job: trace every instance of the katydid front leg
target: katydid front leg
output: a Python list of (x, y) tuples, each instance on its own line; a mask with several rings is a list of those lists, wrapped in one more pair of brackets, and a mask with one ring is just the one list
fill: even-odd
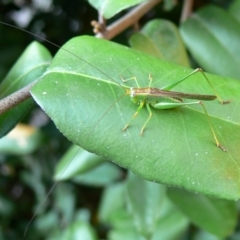
[[(144, 101), (141, 101), (138, 108), (137, 109), (137, 110), (134, 114), (130, 120), (125, 126), (122, 130), (123, 131), (124, 131), (128, 128), (130, 124), (138, 115), (142, 109), (144, 105)], [(140, 134), (142, 135), (142, 130)]]
[[(137, 116), (142, 109), (145, 104), (145, 102), (143, 101), (141, 101), (139, 107), (138, 106), (137, 110), (130, 120), (125, 126), (122, 130), (124, 131), (128, 128), (130, 124)], [(143, 135), (144, 130), (147, 124), (150, 120), (152, 116), (152, 111), (149, 103), (146, 103), (146, 106), (149, 113), (149, 116), (142, 127), (140, 133), (140, 135)]]

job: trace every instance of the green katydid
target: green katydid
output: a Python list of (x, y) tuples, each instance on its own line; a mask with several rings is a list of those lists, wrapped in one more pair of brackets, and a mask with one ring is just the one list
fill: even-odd
[[(144, 124), (141, 129), (140, 135), (143, 135), (144, 130), (151, 118), (152, 114), (151, 107), (161, 110), (175, 108), (183, 106), (199, 104), (201, 105), (206, 116), (211, 130), (215, 141), (217, 146), (224, 151), (228, 150), (223, 146), (221, 145), (214, 130), (212, 123), (208, 114), (205, 106), (202, 101), (209, 101), (213, 100), (217, 98), (222, 105), (230, 102), (228, 101), (223, 101), (220, 97), (211, 83), (201, 68), (198, 68), (186, 76), (182, 79), (165, 86), (160, 89), (158, 88), (151, 88), (152, 77), (149, 73), (149, 86), (143, 88), (139, 86), (136, 76), (128, 79), (124, 79), (121, 77), (122, 81), (125, 82), (133, 79), (136, 83), (137, 87), (125, 87), (126, 95), (130, 96), (132, 101), (139, 106), (134, 114), (130, 120), (123, 129), (124, 132), (128, 128), (130, 124), (134, 119), (140, 112), (145, 104), (149, 113), (149, 117)], [(215, 95), (211, 95), (195, 94), (179, 92), (171, 91), (170, 90), (197, 72), (200, 72), (209, 84), (214, 91)], [(201, 100), (199, 101), (187, 102), (183, 102), (184, 98), (189, 99)]]

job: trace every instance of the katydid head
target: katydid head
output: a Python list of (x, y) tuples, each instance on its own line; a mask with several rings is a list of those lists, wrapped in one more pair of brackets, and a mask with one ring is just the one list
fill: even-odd
[(124, 91), (126, 91), (126, 95), (130, 96), (131, 100), (134, 104), (139, 104), (139, 99), (137, 95), (136, 94), (136, 88), (132, 87), (128, 88)]
[(130, 90), (130, 97), (133, 98), (134, 98), (136, 94), (135, 95), (135, 91), (133, 87), (131, 87)]

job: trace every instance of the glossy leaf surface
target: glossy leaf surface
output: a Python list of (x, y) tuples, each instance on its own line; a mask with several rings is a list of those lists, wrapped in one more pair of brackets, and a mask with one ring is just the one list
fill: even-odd
[[(229, 150), (225, 152), (216, 147), (207, 119), (200, 106), (185, 107), (169, 110), (160, 110), (152, 109), (153, 117), (147, 126), (143, 136), (139, 135), (141, 128), (148, 117), (148, 111), (144, 108), (125, 133), (122, 129), (136, 111), (137, 105), (131, 102), (129, 96), (125, 96), (125, 91), (119, 76), (126, 78), (136, 76), (141, 87), (149, 86), (148, 73), (152, 74), (154, 80), (152, 86), (160, 88), (184, 77), (193, 70), (181, 67), (106, 41), (88, 37), (74, 38), (64, 46), (64, 50), (60, 51), (42, 80), (37, 83), (32, 90), (32, 94), (35, 100), (53, 120), (62, 133), (73, 142), (91, 152), (113, 161), (121, 166), (127, 168), (149, 180), (185, 188), (189, 190), (231, 199), (239, 198), (239, 176), (240, 154), (239, 149), (240, 141), (239, 134), (240, 130), (239, 97), (240, 85), (238, 81), (207, 74), (209, 78), (221, 97), (232, 101), (227, 105), (222, 105), (217, 101), (210, 101), (205, 104), (219, 140)], [(211, 88), (199, 72), (173, 89), (192, 93), (213, 94)], [(134, 81), (128, 81), (129, 86), (135, 86)]]

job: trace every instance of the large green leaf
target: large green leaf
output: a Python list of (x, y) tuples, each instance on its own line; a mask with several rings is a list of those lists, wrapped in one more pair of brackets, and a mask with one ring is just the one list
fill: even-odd
[(228, 13), (219, 7), (213, 6), (209, 6), (202, 9), (194, 14), (182, 24), (181, 28), (180, 28), (183, 39), (197, 63), (207, 71), (229, 77), (240, 78), (240, 60), (239, 56), (240, 52), (240, 47), (239, 43), (240, 39), (240, 23)]
[[(31, 91), (35, 100), (53, 120), (62, 133), (73, 142), (89, 151), (113, 161), (121, 166), (127, 168), (149, 180), (185, 188), (189, 190), (231, 199), (239, 198), (240, 188), (239, 183), (240, 147), (240, 130), (239, 97), (240, 85), (238, 81), (208, 74), (207, 75), (222, 98), (231, 100), (230, 104), (222, 105), (217, 101), (206, 102), (206, 106), (220, 142), (229, 150), (225, 152), (216, 147), (206, 116), (199, 105), (169, 110), (153, 110), (153, 116), (142, 137), (139, 133), (141, 128), (148, 116), (148, 112), (144, 108), (125, 133), (121, 130), (136, 111), (137, 106), (131, 102), (129, 96), (124, 96), (125, 92), (121, 84), (120, 75), (126, 78), (134, 76), (138, 78), (140, 86), (148, 86), (148, 73), (153, 75), (153, 86), (159, 88), (184, 77), (193, 70), (181, 67), (132, 50), (107, 41), (88, 37), (81, 37), (70, 40), (56, 56), (44, 78), (35, 85)], [(199, 72), (173, 89), (180, 91), (213, 94), (211, 89)], [(129, 86), (135, 86), (134, 81), (129, 81)]]

